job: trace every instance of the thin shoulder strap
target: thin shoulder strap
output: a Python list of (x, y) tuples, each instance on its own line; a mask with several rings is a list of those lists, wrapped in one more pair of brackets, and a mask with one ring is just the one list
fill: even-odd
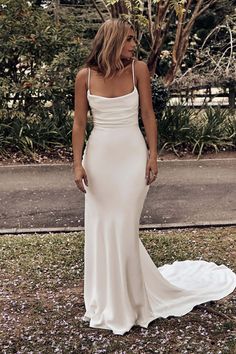
[(133, 60), (132, 63), (132, 72), (133, 84), (135, 88), (135, 77), (134, 68), (134, 64), (135, 60)]
[(90, 83), (91, 71), (89, 66), (88, 68), (88, 77), (87, 84), (88, 90), (90, 93)]

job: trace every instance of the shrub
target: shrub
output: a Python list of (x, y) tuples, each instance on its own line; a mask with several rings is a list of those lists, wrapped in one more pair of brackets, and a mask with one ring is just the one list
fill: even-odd
[(204, 147), (213, 147), (217, 152), (220, 146), (230, 146), (235, 147), (236, 123), (235, 116), (229, 115), (229, 111), (226, 109), (207, 107), (202, 117), (203, 122), (201, 125), (195, 126), (194, 133), (192, 137), (193, 148), (192, 150), (193, 154), (196, 150), (199, 156), (201, 155)]
[(0, 103), (2, 108), (0, 118), (1, 133), (0, 140), (0, 148), (2, 152), (8, 147), (15, 147), (26, 152), (32, 151), (40, 146), (67, 145), (71, 145), (71, 134), (72, 118), (71, 113), (74, 103), (74, 79), (79, 67), (84, 60), (87, 50), (83, 45), (80, 35), (82, 28), (77, 18), (64, 9), (59, 15), (59, 22), (55, 23), (54, 14), (39, 7), (35, 7), (28, 1), (0, 0), (0, 69), (2, 74), (0, 80)]
[(159, 133), (159, 143), (160, 153), (165, 147), (171, 146), (175, 153), (178, 155), (176, 148), (177, 146), (181, 146), (186, 143), (190, 142), (194, 133), (194, 129), (191, 122), (195, 113), (187, 107), (180, 104), (175, 106), (168, 105), (159, 117), (158, 121)]
[[(153, 108), (158, 122), (159, 124), (159, 120), (162, 115), (165, 108), (167, 104), (169, 97), (169, 92), (167, 88), (165, 88), (161, 80), (161, 79), (158, 78), (156, 74), (155, 74), (153, 78), (151, 79), (152, 99)], [(139, 111), (139, 126), (145, 138), (145, 131), (143, 123), (141, 116), (141, 114)]]

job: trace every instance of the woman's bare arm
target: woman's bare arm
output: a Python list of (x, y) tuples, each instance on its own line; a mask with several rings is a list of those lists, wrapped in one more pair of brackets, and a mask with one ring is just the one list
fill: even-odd
[(87, 90), (86, 86), (87, 76), (87, 69), (81, 69), (78, 73), (76, 77), (75, 84), (75, 100), (74, 119), (72, 131), (72, 138), (73, 160), (73, 164), (75, 177), (75, 181), (79, 189), (85, 193), (86, 193), (82, 181), (84, 179), (86, 186), (88, 183), (86, 173), (82, 165), (82, 156), (85, 136), (85, 132), (87, 120), (87, 115), (89, 107), (87, 99)]
[(146, 176), (150, 185), (155, 178), (150, 176), (150, 171), (155, 176), (157, 173), (157, 125), (152, 103), (152, 97), (150, 79), (150, 74), (146, 63), (138, 60), (135, 64), (135, 71), (137, 79), (137, 83), (139, 94), (140, 99), (140, 103), (141, 115), (145, 130), (149, 151), (149, 159), (147, 167)]
[(81, 69), (78, 73), (76, 77), (75, 84), (75, 91), (74, 114), (74, 119), (72, 131), (72, 141), (73, 157), (73, 161), (74, 167), (80, 166), (82, 158), (82, 152), (84, 143), (85, 133), (87, 118), (88, 108), (89, 110), (86, 94), (86, 69)]
[(150, 74), (147, 65), (141, 61), (137, 61), (135, 65), (137, 78), (138, 82), (138, 86), (140, 101), (141, 115), (146, 133), (150, 156), (151, 157), (157, 158), (157, 125), (152, 103), (152, 97), (150, 81)]

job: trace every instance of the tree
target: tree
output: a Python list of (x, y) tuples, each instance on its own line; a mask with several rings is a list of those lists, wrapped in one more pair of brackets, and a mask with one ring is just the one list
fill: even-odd
[[(222, 0), (150, 0), (146, 1), (126, 0), (107, 0), (105, 3), (111, 17), (115, 18), (120, 16), (124, 16), (130, 18), (137, 30), (139, 41), (144, 34), (149, 44), (147, 62), (151, 75), (155, 73), (157, 69), (157, 64), (163, 49), (168, 45), (167, 41), (172, 42), (172, 46), (169, 52), (170, 58), (168, 69), (163, 77), (163, 81), (166, 86), (170, 86), (173, 82), (179, 70), (188, 49), (191, 32), (195, 23), (198, 18), (214, 5)], [(171, 32), (171, 37), (169, 32)]]
[(207, 34), (196, 52), (196, 57), (195, 64), (187, 70), (175, 80), (173, 87), (175, 89), (180, 88), (187, 89), (192, 87), (203, 86), (207, 87), (214, 86), (220, 86), (226, 88), (228, 88), (231, 95), (230, 102), (231, 106), (235, 107), (236, 75), (236, 49), (235, 51), (236, 43), (236, 13), (231, 14), (227, 14), (222, 22), (218, 24)]
[(1, 133), (0, 138), (0, 151), (2, 141), (7, 141), (6, 145), (16, 145), (20, 141), (19, 148), (30, 148), (34, 145), (43, 146), (45, 141), (52, 144), (70, 141), (70, 135), (68, 131), (71, 127), (71, 113), (74, 103), (73, 97), (74, 93), (74, 80), (79, 67), (84, 61), (87, 51), (84, 47), (80, 37), (81, 25), (76, 17), (65, 9), (57, 13), (57, 22), (53, 11), (49, 12), (42, 8), (33, 6), (29, 1), (0, 0), (0, 103), (1, 107), (0, 114)]

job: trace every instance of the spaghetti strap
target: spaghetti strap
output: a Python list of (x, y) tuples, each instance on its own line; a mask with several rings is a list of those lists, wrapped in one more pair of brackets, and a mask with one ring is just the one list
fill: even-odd
[(91, 74), (90, 67), (88, 67), (88, 73), (87, 86), (89, 93), (90, 91), (90, 80)]
[(132, 62), (132, 74), (134, 89), (135, 87), (135, 80), (134, 67), (134, 59)]

